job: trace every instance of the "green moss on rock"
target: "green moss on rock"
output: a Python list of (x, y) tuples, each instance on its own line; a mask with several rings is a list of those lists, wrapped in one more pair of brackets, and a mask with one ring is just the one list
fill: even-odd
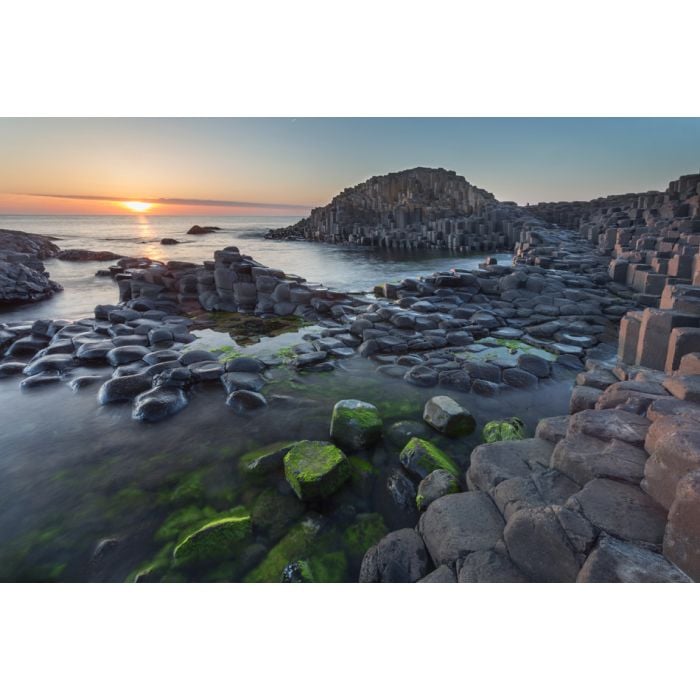
[(281, 471), (284, 466), (284, 458), (287, 453), (294, 443), (290, 442), (277, 442), (247, 452), (240, 457), (238, 465), (241, 473), (247, 477), (258, 478), (263, 478), (275, 471)]
[(179, 565), (189, 565), (213, 562), (231, 557), (239, 546), (250, 535), (252, 527), (250, 514), (243, 508), (239, 508), (235, 514), (213, 520), (207, 523), (187, 536), (174, 548), (173, 555), (175, 562)]
[(523, 421), (515, 416), (503, 421), (490, 421), (483, 427), (482, 436), (486, 443), (491, 443), (501, 441), (508, 441), (525, 439), (525, 427)]
[(406, 445), (400, 454), (400, 460), (405, 469), (421, 479), (425, 478), (428, 474), (437, 469), (443, 469), (459, 479), (460, 471), (456, 463), (444, 452), (430, 442), (421, 438), (413, 437)]
[(281, 581), (283, 572), (288, 563), (301, 559), (305, 559), (311, 552), (320, 528), (316, 521), (307, 519), (295, 526), (273, 547), (269, 551), (265, 559), (246, 576), (245, 582), (267, 582), (276, 583)]
[(251, 510), (253, 524), (257, 531), (261, 530), (265, 532), (274, 540), (282, 536), (291, 525), (303, 515), (304, 505), (292, 494), (285, 495), (273, 488), (267, 488), (256, 499)]
[(350, 465), (344, 453), (333, 444), (325, 442), (308, 440), (295, 443), (284, 457), (285, 477), (298, 497), (302, 500), (307, 501), (326, 497), (338, 490), (350, 475)]
[(340, 583), (348, 580), (348, 562), (346, 554), (342, 551), (335, 551), (311, 556), (308, 560), (308, 566), (313, 582), (318, 583)]
[(382, 421), (378, 409), (372, 404), (352, 399), (338, 401), (334, 407), (331, 420), (330, 433), (331, 438), (342, 447), (349, 450), (360, 450), (372, 446), (381, 438), (382, 428)]

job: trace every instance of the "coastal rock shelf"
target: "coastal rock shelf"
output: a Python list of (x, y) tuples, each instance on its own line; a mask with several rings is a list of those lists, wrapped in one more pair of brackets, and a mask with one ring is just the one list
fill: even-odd
[(463, 177), (445, 169), (421, 167), (371, 178), (367, 181), (340, 193), (327, 206), (314, 209), (309, 217), (289, 227), (270, 231), (267, 238), (285, 240), (303, 240), (371, 246), (389, 249), (413, 250), (418, 249), (447, 249), (464, 254), (502, 250), (511, 250), (520, 229), (529, 216), (523, 209), (509, 202), (498, 202), (493, 195), (468, 183)]

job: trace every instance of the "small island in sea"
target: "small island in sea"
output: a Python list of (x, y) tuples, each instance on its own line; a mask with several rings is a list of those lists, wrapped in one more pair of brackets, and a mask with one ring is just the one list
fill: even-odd
[[(0, 229), (0, 399), (3, 519), (0, 576), (3, 580), (176, 582), (197, 581), (294, 582), (684, 582), (700, 578), (700, 174), (685, 174), (656, 190), (577, 201), (519, 205), (496, 197), (444, 168), (419, 167), (378, 176), (345, 190), (303, 219), (278, 225), (202, 220), (151, 232), (150, 255), (126, 254), (111, 222), (105, 223), (104, 250), (67, 245), (78, 234)], [(97, 298), (90, 312), (66, 318), (44, 313), (69, 295), (78, 278), (83, 286), (74, 309)], [(283, 262), (315, 255), (328, 262), (327, 278), (313, 279)], [(372, 285), (333, 284), (346, 267), (372, 266)], [(267, 265), (250, 252), (255, 247), (277, 262)], [(215, 246), (205, 261), (195, 261), (204, 244)], [(133, 202), (132, 212), (146, 212), (149, 203)]]

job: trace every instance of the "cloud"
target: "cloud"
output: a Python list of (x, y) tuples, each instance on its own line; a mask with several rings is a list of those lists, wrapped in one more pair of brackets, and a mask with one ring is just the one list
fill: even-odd
[(277, 209), (310, 210), (312, 206), (300, 204), (250, 202), (230, 200), (217, 200), (189, 198), (158, 198), (126, 197), (91, 195), (43, 193), (27, 193), (23, 196), (55, 198), (60, 199), (121, 202), (128, 201), (138, 201), (147, 203), (158, 204), (198, 206), (239, 207), (270, 209)]

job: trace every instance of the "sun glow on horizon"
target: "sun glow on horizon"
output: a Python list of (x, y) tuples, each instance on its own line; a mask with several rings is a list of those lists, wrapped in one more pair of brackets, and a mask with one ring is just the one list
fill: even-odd
[(126, 208), (135, 213), (144, 213), (150, 210), (153, 206), (153, 204), (145, 202), (137, 201), (125, 201), (120, 203)]

